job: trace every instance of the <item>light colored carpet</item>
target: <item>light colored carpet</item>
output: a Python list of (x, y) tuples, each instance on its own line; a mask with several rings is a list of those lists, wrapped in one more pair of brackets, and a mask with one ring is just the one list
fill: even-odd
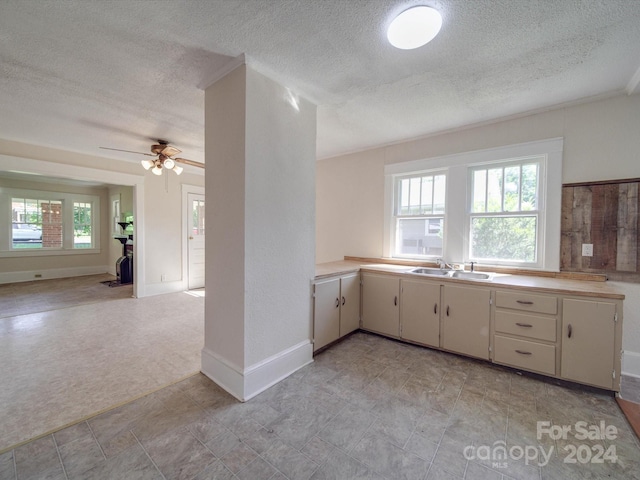
[(114, 287), (108, 287), (100, 282), (107, 281), (113, 281), (117, 278), (108, 274), (101, 274), (59, 279), (52, 279), (6, 284), (0, 284), (0, 318), (4, 318), (31, 313), (36, 313), (74, 306), (91, 304), (116, 299), (131, 298), (133, 294), (133, 285)]
[[(139, 299), (127, 298), (0, 319), (0, 451), (157, 389), (200, 370), (200, 353), (204, 340), (204, 299), (202, 295), (182, 292)], [(100, 285), (105, 290), (119, 290)]]

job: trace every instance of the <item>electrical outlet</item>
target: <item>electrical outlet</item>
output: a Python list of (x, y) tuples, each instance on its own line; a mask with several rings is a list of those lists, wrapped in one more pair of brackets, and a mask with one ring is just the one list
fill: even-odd
[(582, 256), (591, 257), (593, 256), (593, 244), (582, 244)]
[(161, 274), (161, 282), (165, 282), (166, 280), (166, 274)]

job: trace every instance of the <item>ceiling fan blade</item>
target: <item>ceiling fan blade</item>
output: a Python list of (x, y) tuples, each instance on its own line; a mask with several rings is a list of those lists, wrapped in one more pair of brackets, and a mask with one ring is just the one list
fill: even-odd
[(201, 162), (191, 160), (183, 158), (174, 158), (173, 160), (178, 163), (181, 163), (205, 169), (205, 164)]
[(171, 157), (180, 153), (182, 151), (170, 145), (168, 145), (164, 147), (160, 153), (168, 157)]
[(132, 153), (155, 157), (157, 155), (154, 155), (147, 153), (132, 151), (107, 147), (100, 147), (98, 148), (103, 149), (117, 151)]

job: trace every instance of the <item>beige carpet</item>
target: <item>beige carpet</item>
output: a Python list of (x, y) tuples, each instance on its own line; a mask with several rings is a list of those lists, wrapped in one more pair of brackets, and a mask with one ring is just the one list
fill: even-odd
[(133, 285), (114, 287), (108, 287), (100, 282), (107, 281), (115, 281), (115, 276), (107, 274), (74, 277), (70, 278), (43, 280), (6, 284), (0, 284), (0, 318), (47, 311), (79, 305), (84, 305), (116, 299), (131, 298), (133, 294)]
[[(204, 340), (204, 292), (181, 292), (139, 299), (127, 298), (62, 308), (36, 313), (0, 318), (0, 438), (0, 452), (12, 446), (60, 428), (174, 382), (200, 370), (200, 353)], [(99, 284), (94, 288), (107, 294), (120, 293), (118, 288), (110, 288)]]

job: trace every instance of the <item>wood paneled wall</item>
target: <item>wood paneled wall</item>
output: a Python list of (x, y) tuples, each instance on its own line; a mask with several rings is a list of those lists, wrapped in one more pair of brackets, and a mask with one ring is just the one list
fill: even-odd
[[(638, 193), (640, 179), (565, 185), (562, 193), (561, 260), (561, 270), (568, 271), (607, 273), (627, 273), (640, 278), (640, 258), (638, 254), (639, 239), (638, 230), (638, 218), (639, 204)], [(582, 247), (584, 243), (593, 244), (593, 257), (582, 256)]]

